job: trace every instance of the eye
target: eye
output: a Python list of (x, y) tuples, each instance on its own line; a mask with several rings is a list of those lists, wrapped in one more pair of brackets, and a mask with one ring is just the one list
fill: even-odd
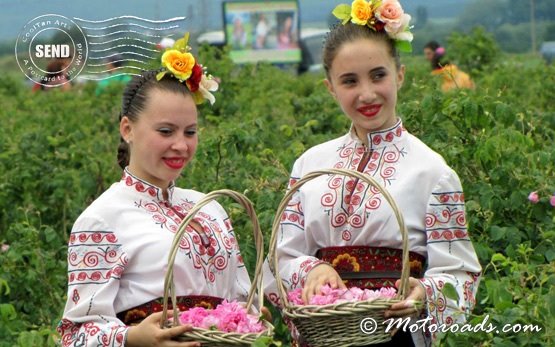
[(188, 129), (185, 131), (185, 135), (189, 137), (195, 136), (197, 133), (197, 129), (195, 128), (190, 128), (192, 129)]
[(375, 81), (378, 81), (383, 79), (387, 76), (387, 72), (383, 70), (379, 70), (381, 71), (372, 72), (371, 75), (371, 79)]
[(352, 86), (350, 85), (355, 85), (357, 82), (358, 81), (354, 78), (346, 78), (341, 81), (341, 82), (343, 85)]
[(173, 132), (174, 131), (170, 128), (166, 127), (163, 127), (156, 130), (164, 136), (170, 136)]

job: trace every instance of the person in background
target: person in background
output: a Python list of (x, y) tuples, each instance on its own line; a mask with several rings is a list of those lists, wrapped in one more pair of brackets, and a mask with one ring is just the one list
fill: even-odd
[(95, 90), (95, 94), (99, 95), (110, 85), (117, 83), (124, 85), (130, 81), (131, 77), (122, 71), (123, 64), (125, 60), (120, 54), (117, 54), (107, 58), (106, 71), (108, 71), (107, 77), (99, 81)]
[(297, 43), (295, 39), (294, 33), (293, 20), (292, 16), (288, 15), (281, 23), (277, 39), (278, 41), (278, 48), (285, 49), (297, 47)]
[(259, 17), (257, 24), (255, 28), (255, 42), (254, 48), (257, 49), (262, 49), (266, 48), (267, 41), (267, 37), (269, 33), (270, 29), (268, 22), (264, 14), (260, 14)]
[(247, 41), (247, 34), (245, 30), (243, 22), (239, 16), (238, 16), (234, 18), (233, 24), (232, 45), (233, 49), (238, 50), (245, 49), (245, 48)]
[(465, 72), (461, 70), (454, 64), (448, 62), (445, 58), (446, 50), (437, 41), (429, 41), (424, 48), (424, 54), (426, 59), (430, 62), (432, 69), (432, 75), (441, 77), (441, 89), (445, 92), (459, 88), (474, 89), (475, 85), (469, 75)]
[(67, 91), (71, 89), (71, 84), (65, 71), (68, 67), (69, 63), (68, 59), (64, 58), (53, 58), (48, 64), (46, 68), (47, 73), (45, 76), (45, 80), (42, 80), (41, 83), (35, 83), (33, 86), (32, 91), (36, 92), (40, 90), (45, 91), (50, 90), (53, 88), (58, 88), (63, 91)]

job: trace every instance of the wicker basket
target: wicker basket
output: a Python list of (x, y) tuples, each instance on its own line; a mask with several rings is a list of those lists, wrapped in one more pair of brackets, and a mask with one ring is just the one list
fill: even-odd
[[(391, 340), (390, 334), (385, 332), (386, 325), (382, 324), (384, 320), (384, 311), (394, 303), (399, 302), (404, 299), (408, 292), (409, 262), (409, 254), (407, 230), (401, 212), (390, 194), (371, 177), (356, 171), (341, 169), (328, 169), (310, 172), (293, 185), (281, 201), (274, 219), (268, 257), (271, 268), (277, 281), (278, 295), (283, 306), (283, 314), (292, 320), (304, 340), (313, 347), (326, 346), (355, 346), (368, 345), (386, 342)], [(323, 175), (339, 175), (357, 178), (373, 186), (381, 192), (392, 208), (402, 233), (402, 262), (401, 283), (396, 299), (384, 299), (324, 305), (307, 305), (303, 306), (293, 305), (288, 301), (286, 289), (279, 275), (278, 260), (276, 255), (277, 239), (281, 217), (291, 199), (301, 186), (310, 180)], [(368, 330), (372, 328), (373, 322), (366, 318), (372, 318), (376, 324), (376, 330), (371, 334), (361, 332), (361, 324)]]
[[(240, 193), (230, 190), (218, 190), (209, 193), (197, 202), (184, 219), (175, 235), (168, 259), (168, 267), (165, 279), (162, 323), (162, 327), (167, 327), (167, 319), (168, 301), (170, 298), (173, 303), (177, 302), (173, 277), (173, 267), (178, 250), (180, 241), (187, 227), (195, 215), (203, 207), (219, 197), (230, 197), (244, 207), (253, 224), (255, 245), (257, 254), (255, 272), (248, 295), (246, 306), (249, 313), (252, 313), (252, 307), (256, 296), (259, 308), (263, 307), (262, 276), (262, 267), (264, 259), (263, 254), (263, 238), (255, 211), (250, 200)], [(239, 333), (228, 333), (216, 330), (211, 330), (194, 327), (191, 331), (180, 336), (177, 340), (184, 341), (197, 341), (209, 346), (249, 346), (257, 339), (264, 336), (272, 337), (274, 327), (264, 319), (263, 324), (266, 328), (264, 332), (243, 334)], [(172, 326), (178, 326), (178, 314), (173, 314)]]

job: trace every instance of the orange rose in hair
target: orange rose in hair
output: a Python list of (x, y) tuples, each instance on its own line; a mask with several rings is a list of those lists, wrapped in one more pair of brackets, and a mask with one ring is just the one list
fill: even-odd
[(186, 80), (191, 76), (193, 68), (195, 64), (195, 60), (194, 56), (190, 53), (183, 53), (177, 50), (167, 50), (162, 56), (162, 65), (168, 69), (175, 77), (181, 80)]
[(373, 15), (372, 10), (370, 3), (364, 0), (354, 0), (351, 7), (351, 12), (352, 22), (359, 25), (366, 25), (368, 21)]

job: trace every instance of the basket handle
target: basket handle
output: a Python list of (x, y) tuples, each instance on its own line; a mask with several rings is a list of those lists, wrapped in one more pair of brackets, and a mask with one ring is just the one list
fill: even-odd
[(402, 237), (402, 264), (401, 281), (398, 296), (403, 300), (408, 293), (409, 263), (408, 234), (404, 219), (398, 207), (390, 193), (378, 183), (375, 179), (370, 176), (357, 171), (344, 169), (323, 169), (308, 173), (293, 185), (290, 188), (283, 198), (279, 206), (274, 218), (268, 256), (270, 267), (276, 279), (279, 297), (281, 298), (284, 307), (289, 307), (291, 306), (287, 298), (286, 290), (279, 273), (278, 257), (276, 256), (277, 238), (280, 226), (281, 218), (291, 199), (295, 193), (299, 190), (302, 185), (315, 178), (324, 175), (339, 175), (357, 178), (376, 188), (385, 198), (393, 210), (401, 231)]
[[(175, 286), (173, 275), (173, 269), (176, 256), (178, 252), (179, 245), (187, 227), (193, 219), (196, 214), (205, 206), (214, 200), (219, 197), (231, 197), (245, 209), (253, 224), (254, 239), (257, 254), (254, 277), (248, 294), (246, 308), (250, 311), (256, 294), (258, 294), (258, 300), (259, 308), (263, 307), (262, 282), (262, 268), (264, 259), (263, 254), (263, 237), (260, 228), (257, 216), (252, 203), (246, 196), (232, 190), (224, 189), (210, 192), (197, 202), (187, 215), (180, 225), (174, 237), (168, 258), (168, 267), (165, 278), (164, 286), (163, 313), (160, 325), (163, 328), (167, 319), (168, 300), (170, 296), (173, 304), (177, 303), (176, 297)], [(178, 321), (177, 314), (173, 314), (173, 326), (178, 326)]]

